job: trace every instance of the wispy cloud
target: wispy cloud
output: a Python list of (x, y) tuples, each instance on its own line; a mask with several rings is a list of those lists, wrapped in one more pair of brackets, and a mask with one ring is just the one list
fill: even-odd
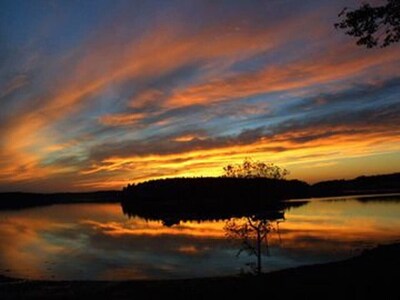
[[(296, 167), (299, 163), (313, 161), (316, 165), (330, 167), (318, 155), (326, 152), (326, 160), (333, 161), (363, 155), (378, 155), (398, 150), (399, 105), (398, 70), (400, 63), (397, 46), (385, 49), (367, 50), (360, 48), (334, 30), (332, 25), (343, 3), (314, 2), (310, 4), (300, 3), (214, 3), (189, 1), (183, 5), (147, 2), (137, 6), (118, 1), (111, 7), (108, 3), (78, 5), (66, 3), (46, 8), (60, 17), (38, 13), (43, 3), (22, 6), (19, 10), (4, 6), (17, 21), (24, 10), (31, 9), (31, 17), (23, 19), (19, 27), (4, 27), (6, 34), (1, 36), (7, 47), (0, 51), (0, 58), (8, 58), (0, 73), (0, 109), (0, 188), (37, 189), (45, 181), (49, 190), (61, 188), (63, 177), (66, 189), (118, 188), (127, 182), (167, 176), (219, 175), (223, 164), (240, 160), (249, 155)], [(78, 17), (83, 11), (87, 19)], [(22, 39), (29, 34), (32, 38)]]

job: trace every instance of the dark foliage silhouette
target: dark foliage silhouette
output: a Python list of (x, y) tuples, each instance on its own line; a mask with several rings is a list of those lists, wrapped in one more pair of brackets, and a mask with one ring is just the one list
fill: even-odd
[(242, 178), (260, 178), (281, 179), (285, 179), (289, 172), (289, 171), (276, 165), (272, 163), (265, 163), (260, 161), (256, 161), (250, 158), (246, 158), (242, 164), (229, 164), (223, 168), (225, 177)]
[[(221, 209), (212, 209), (210, 208), (206, 210), (188, 210), (187, 208), (170, 205), (157, 204), (152, 206), (124, 201), (121, 204), (123, 213), (131, 218), (138, 217), (145, 219), (147, 221), (161, 221), (164, 226), (171, 226), (180, 224), (182, 222), (192, 221), (196, 222), (209, 221), (222, 221), (233, 218), (240, 218), (253, 215), (261, 212), (254, 209), (244, 208), (246, 209), (232, 209), (228, 207)], [(267, 213), (272, 217), (278, 219), (283, 218), (284, 213), (283, 210), (288, 209), (292, 207), (304, 205), (308, 201), (298, 201), (300, 202), (286, 203), (282, 203), (279, 208), (270, 209), (263, 213)]]
[(400, 41), (400, 0), (388, 0), (385, 5), (377, 6), (372, 6), (367, 3), (362, 4), (358, 9), (350, 10), (345, 7), (339, 15), (340, 20), (341, 21), (335, 24), (335, 28), (344, 30), (346, 34), (357, 38), (357, 45), (366, 46), (367, 48), (380, 47), (386, 47), (392, 44)]
[(395, 174), (368, 176), (362, 176), (352, 180), (339, 180), (320, 182), (311, 186), (304, 182), (296, 180), (282, 180), (263, 178), (231, 178), (227, 177), (183, 178), (175, 178), (149, 181), (137, 184), (131, 184), (124, 188), (120, 194), (121, 205), (124, 213), (130, 216), (139, 216), (146, 219), (161, 220), (166, 225), (178, 224), (181, 220), (221, 220), (235, 217), (250, 216), (256, 213), (266, 211), (279, 211), (303, 202), (287, 202), (281, 200), (315, 197), (381, 193), (391, 193), (400, 192), (400, 173)]
[(186, 207), (164, 204), (145, 205), (139, 202), (124, 201), (121, 203), (122, 209), (124, 214), (131, 218), (138, 217), (145, 219), (147, 221), (161, 221), (163, 225), (168, 227), (180, 224), (180, 223), (189, 221), (193, 222), (212, 221), (225, 221), (234, 218), (244, 218), (257, 216), (257, 218), (265, 217), (267, 216), (269, 220), (277, 220), (284, 219), (284, 212), (294, 207), (298, 207), (306, 204), (309, 201), (281, 202), (272, 208), (261, 210), (247, 208), (246, 207), (233, 209), (228, 206), (224, 208), (211, 208), (200, 210), (190, 210)]
[(295, 198), (305, 198), (309, 193), (309, 187), (306, 183), (296, 180), (281, 180), (262, 178), (255, 178), (251, 179), (241, 178), (171, 178), (173, 179), (155, 180), (146, 182), (135, 185), (128, 185), (122, 192), (122, 203), (124, 207), (132, 206), (136, 209), (157, 211), (164, 212), (170, 211), (182, 214), (218, 214), (229, 213), (227, 214), (250, 213), (260, 210), (282, 208), (283, 204), (281, 200)]
[(66, 203), (91, 203), (122, 202), (124, 207), (135, 206), (135, 212), (142, 209), (144, 213), (162, 211), (179, 211), (189, 215), (194, 213), (197, 215), (202, 212), (211, 213), (216, 213), (216, 218), (223, 219), (227, 218), (222, 214), (238, 216), (243, 213), (252, 213), (258, 209), (263, 210), (283, 205), (281, 200), (288, 199), (361, 194), (400, 193), (400, 173), (382, 175), (368, 176), (362, 176), (352, 180), (336, 180), (320, 182), (312, 185), (296, 180), (279, 180), (264, 178), (179, 178), (164, 180), (155, 180), (137, 184), (130, 184), (121, 191), (106, 191), (82, 193), (65, 193), (43, 194), (14, 192), (8, 193), (0, 193), (0, 210), (9, 209), (20, 209), (37, 206)]

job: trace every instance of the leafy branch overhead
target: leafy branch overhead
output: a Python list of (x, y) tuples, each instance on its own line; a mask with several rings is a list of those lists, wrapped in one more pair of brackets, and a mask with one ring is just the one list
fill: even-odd
[(289, 171), (285, 169), (275, 165), (272, 163), (266, 163), (259, 161), (255, 161), (250, 158), (246, 158), (241, 164), (229, 164), (223, 168), (225, 177), (242, 178), (263, 178), (280, 179), (284, 179), (289, 173)]
[(367, 46), (367, 48), (380, 47), (386, 47), (392, 44), (400, 41), (400, 0), (388, 0), (386, 4), (381, 6), (374, 6), (374, 7), (367, 3), (365, 3), (357, 9), (351, 11), (345, 7), (339, 15), (340, 21), (333, 26), (338, 29), (343, 29), (347, 35), (357, 38), (357, 45)]

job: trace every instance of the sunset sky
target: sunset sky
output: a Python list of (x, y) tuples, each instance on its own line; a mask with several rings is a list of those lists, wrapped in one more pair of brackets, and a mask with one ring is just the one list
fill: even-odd
[(278, 164), (291, 171), (290, 177), (312, 182), (336, 178), (351, 178), (364, 174), (392, 173), (400, 170), (400, 44), (381, 49), (366, 49), (355, 45), (355, 40), (334, 28), (338, 13), (346, 6), (356, 9), (362, 1), (309, 0), (305, 1), (268, 0), (262, 1), (163, 0), (155, 1), (2, 0), (0, 6), (0, 191), (37, 191), (44, 192), (119, 189), (127, 183), (176, 176), (220, 176), (224, 165), (241, 161), (246, 157)]

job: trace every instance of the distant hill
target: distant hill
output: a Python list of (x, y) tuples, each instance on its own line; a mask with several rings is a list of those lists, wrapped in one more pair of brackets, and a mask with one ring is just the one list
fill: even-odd
[(97, 191), (99, 192), (75, 193), (54, 193), (50, 194), (30, 193), (13, 192), (7, 193), (0, 193), (0, 209), (20, 209), (30, 207), (41, 206), (53, 204), (74, 203), (88, 203), (93, 202), (97, 203), (104, 202), (119, 202), (119, 191)]
[(367, 194), (396, 193), (400, 193), (400, 173), (391, 174), (368, 176), (361, 176), (351, 180), (335, 180), (319, 182), (311, 186), (311, 195), (315, 197), (337, 196), (344, 195)]

